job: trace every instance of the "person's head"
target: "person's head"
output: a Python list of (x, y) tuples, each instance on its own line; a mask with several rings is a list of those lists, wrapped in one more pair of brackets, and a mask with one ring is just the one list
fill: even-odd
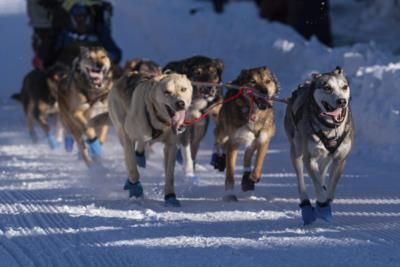
[(81, 4), (77, 3), (79, 4), (74, 4), (70, 10), (70, 16), (72, 27), (77, 31), (81, 33), (88, 31), (91, 24), (91, 16), (89, 7), (86, 5)]

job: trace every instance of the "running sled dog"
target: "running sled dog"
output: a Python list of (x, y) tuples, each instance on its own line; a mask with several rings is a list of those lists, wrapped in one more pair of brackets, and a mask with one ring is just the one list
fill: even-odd
[[(186, 131), (180, 135), (179, 142), (181, 146), (183, 169), (186, 177), (195, 178), (194, 173), (195, 164), (197, 155), (201, 141), (207, 133), (210, 115), (201, 120), (196, 121), (197, 118), (203, 117), (205, 112), (208, 112), (216, 121), (221, 105), (213, 105), (222, 100), (222, 88), (216, 85), (221, 82), (221, 77), (224, 67), (223, 61), (219, 59), (214, 59), (203, 56), (195, 56), (185, 59), (168, 63), (163, 69), (165, 71), (170, 71), (186, 75), (193, 83), (193, 96), (192, 101), (187, 113), (187, 120), (191, 121), (191, 125), (187, 127)], [(215, 84), (214, 86), (209, 84)]]
[(192, 85), (185, 75), (170, 73), (172, 74), (164, 74), (153, 77), (144, 75), (136, 72), (125, 72), (123, 76), (117, 81), (110, 94), (108, 99), (109, 107), (109, 116), (117, 132), (120, 142), (123, 147), (128, 176), (124, 189), (129, 191), (129, 197), (143, 197), (143, 191), (137, 166), (137, 161), (135, 151), (135, 145), (142, 144), (160, 142), (164, 143), (165, 197), (165, 205), (177, 207), (181, 205), (176, 197), (174, 187), (174, 172), (176, 157), (178, 137), (182, 130), (186, 113), (192, 98)]
[(50, 148), (54, 149), (58, 147), (59, 143), (57, 139), (61, 139), (62, 129), (58, 120), (57, 119), (56, 135), (51, 131), (51, 127), (48, 121), (49, 115), (57, 115), (58, 107), (56, 99), (57, 95), (56, 90), (57, 85), (66, 75), (68, 71), (66, 67), (57, 64), (46, 71), (35, 69), (29, 72), (24, 78), (22, 88), (20, 92), (12, 95), (12, 98), (22, 103), (23, 108), (27, 121), (28, 131), (33, 142), (36, 143), (38, 139), (34, 126), (36, 122), (43, 131), (48, 141)]
[[(347, 80), (341, 68), (337, 67), (334, 71), (322, 74), (313, 74), (311, 80), (302, 84), (293, 92), (286, 110), (284, 122), (285, 129), (290, 145), (290, 155), (297, 176), (302, 218), (305, 225), (313, 223), (318, 218), (328, 222), (332, 221), (331, 204), (335, 196), (335, 189), (344, 169), (347, 157), (351, 151), (354, 133), (352, 116), (350, 109), (350, 88)], [(303, 170), (305, 166), (312, 180), (316, 195), (316, 205), (314, 209), (306, 192)]]
[[(244, 170), (241, 183), (242, 191), (251, 191), (255, 189), (255, 183), (260, 182), (263, 163), (269, 147), (269, 144), (276, 131), (272, 98), (278, 93), (278, 85), (275, 77), (267, 67), (259, 67), (257, 68), (242, 70), (237, 78), (232, 84), (244, 91), (240, 91), (236, 89), (229, 89), (224, 98), (224, 103), (219, 114), (215, 132), (216, 143), (222, 148), (226, 156), (218, 155), (226, 160), (225, 187), (225, 194), (223, 199), (226, 201), (237, 201), (237, 197), (234, 193), (234, 179), (237, 154), (239, 145), (244, 145), (245, 149), (244, 160)], [(255, 153), (256, 155), (254, 167), (252, 170), (252, 160)]]
[(88, 125), (89, 119), (102, 112), (107, 111), (107, 96), (113, 85), (113, 78), (111, 68), (111, 62), (104, 48), (102, 47), (81, 47), (80, 54), (73, 62), (72, 68), (67, 77), (61, 81), (57, 92), (57, 96), (60, 118), (67, 132), (72, 135), (77, 144), (79, 152), (86, 164), (89, 166), (101, 156), (102, 146), (107, 136), (108, 126), (104, 125), (96, 128)]

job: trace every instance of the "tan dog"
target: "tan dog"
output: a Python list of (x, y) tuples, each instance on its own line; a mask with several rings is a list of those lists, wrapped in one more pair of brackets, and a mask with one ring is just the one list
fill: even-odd
[[(225, 179), (225, 189), (226, 193), (224, 197), (225, 201), (237, 201), (237, 198), (233, 192), (234, 186), (234, 177), (238, 146), (242, 144), (245, 146), (244, 164), (244, 171), (242, 179), (242, 191), (254, 190), (254, 184), (258, 182), (261, 178), (261, 173), (264, 159), (268, 150), (269, 144), (271, 139), (275, 133), (275, 124), (271, 98), (277, 94), (278, 90), (277, 82), (274, 76), (267, 67), (260, 67), (241, 71), (237, 79), (231, 83), (240, 87), (244, 87), (248, 86), (250, 89), (231, 101), (227, 102), (222, 106), (215, 131), (216, 140), (226, 153), (226, 163), (227, 167)], [(226, 93), (225, 100), (238, 94), (239, 91), (231, 89)], [(252, 156), (256, 152), (256, 157), (255, 166), (251, 170)]]
[[(104, 48), (100, 47), (91, 47), (89, 48), (81, 48), (80, 56), (75, 59), (71, 71), (66, 79), (61, 82), (58, 90), (57, 97), (59, 105), (60, 117), (63, 124), (66, 129), (73, 137), (77, 144), (79, 151), (83, 159), (88, 166), (92, 163), (94, 158), (98, 158), (101, 153), (101, 144), (105, 141), (107, 133), (107, 126), (103, 126), (98, 129), (92, 127), (88, 127), (88, 120), (92, 117), (99, 113), (107, 110), (107, 96), (112, 87), (113, 83), (111, 68), (111, 62)], [(86, 148), (84, 137), (85, 136), (89, 151)]]
[(123, 145), (126, 166), (128, 171), (128, 179), (125, 185), (124, 189), (129, 191), (129, 196), (140, 197), (143, 195), (143, 189), (139, 180), (139, 173), (137, 167), (137, 161), (135, 155), (135, 145), (139, 143), (143, 144), (147, 143), (160, 142), (164, 143), (165, 189), (165, 205), (170, 206), (181, 206), (176, 197), (174, 189), (174, 171), (176, 156), (178, 135), (182, 130), (186, 111), (190, 104), (192, 96), (192, 87), (190, 82), (185, 75), (175, 74), (164, 74), (152, 78), (144, 76), (138, 73), (125, 73), (116, 83), (109, 96), (109, 114), (112, 122), (118, 134), (122, 147)]
[[(60, 65), (56, 65), (46, 71), (38, 70), (36, 69), (29, 72), (24, 78), (21, 92), (13, 95), (12, 98), (21, 102), (26, 116), (28, 129), (33, 142), (37, 142), (37, 135), (34, 126), (36, 121), (47, 137), (49, 146), (53, 149), (60, 145), (51, 131), (48, 121), (48, 114), (56, 114), (58, 110), (56, 99), (56, 91), (53, 89), (58, 86), (59, 82), (66, 76), (67, 68)], [(61, 130), (58, 126), (57, 132), (61, 135)]]

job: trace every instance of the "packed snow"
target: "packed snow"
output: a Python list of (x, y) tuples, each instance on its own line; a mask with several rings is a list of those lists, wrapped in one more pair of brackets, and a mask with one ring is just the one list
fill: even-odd
[[(282, 127), (284, 104), (276, 103), (278, 131), (265, 162), (262, 180), (253, 195), (239, 194), (239, 203), (222, 202), (224, 176), (208, 165), (212, 147), (212, 128), (202, 144), (197, 166), (198, 186), (184, 179), (180, 165), (176, 166), (176, 194), (182, 202), (182, 208), (164, 208), (163, 200), (162, 156), (158, 144), (150, 156), (148, 167), (140, 170), (145, 192), (144, 201), (131, 201), (122, 189), (126, 176), (122, 150), (113, 131), (105, 146), (103, 168), (88, 170), (76, 154), (48, 148), (44, 136), (39, 144), (31, 144), (21, 106), (8, 98), (20, 89), (22, 78), (31, 68), (31, 32), (24, 9), (24, 1), (0, 1), (0, 22), (2, 67), (0, 129), (0, 266), (294, 266), (400, 266), (400, 211), (399, 180), (400, 142), (398, 136), (400, 128), (400, 46), (396, 38), (399, 34), (400, 10), (399, 1), (365, 1), (331, 0), (333, 31), (339, 46), (333, 49), (325, 47), (315, 39), (307, 41), (288, 26), (259, 19), (254, 3), (235, 1), (227, 6), (224, 15), (215, 15), (209, 2), (181, 0), (114, 0), (113, 36), (124, 52), (124, 60), (138, 57), (152, 59), (163, 65), (170, 61), (199, 54), (223, 59), (225, 63), (224, 81), (230, 81), (244, 68), (266, 65), (276, 74), (281, 87), (280, 96), (285, 97), (313, 72), (327, 72), (341, 65), (349, 79), (352, 95), (351, 105), (356, 127), (356, 143), (338, 187), (337, 198), (333, 204), (334, 222), (330, 224), (319, 222), (307, 227), (302, 226), (295, 175), (289, 160), (288, 146)], [(239, 157), (236, 184), (240, 184), (241, 164)], [(194, 16), (188, 12), (192, 7), (200, 10)], [(311, 184), (307, 179), (308, 190), (313, 195)]]

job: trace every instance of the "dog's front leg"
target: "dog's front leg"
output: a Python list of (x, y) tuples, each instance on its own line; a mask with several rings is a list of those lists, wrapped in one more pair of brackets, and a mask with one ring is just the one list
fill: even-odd
[(290, 157), (296, 174), (297, 180), (297, 184), (300, 201), (302, 203), (305, 201), (309, 201), (309, 199), (306, 188), (304, 178), (304, 171), (303, 156), (301, 152), (300, 153), (301, 149), (297, 149), (295, 144), (291, 142), (290, 151)]
[(117, 132), (124, 151), (124, 157), (126, 166), (128, 173), (128, 178), (124, 186), (124, 190), (129, 190), (129, 198), (134, 197), (139, 198), (143, 196), (143, 188), (140, 182), (139, 177), (140, 179), (139, 173), (137, 168), (136, 157), (134, 156), (135, 146), (135, 141), (130, 139), (129, 137), (123, 129), (119, 128)]
[(327, 200), (330, 201), (334, 199), (335, 195), (336, 187), (339, 180), (340, 179), (344, 169), (346, 162), (346, 160), (340, 159), (335, 159), (332, 164), (332, 166), (328, 183), (327, 192)]
[(91, 139), (96, 138), (96, 133), (95, 129), (91, 127), (87, 127), (88, 122), (84, 114), (84, 112), (79, 110), (74, 113), (74, 117), (80, 125), (84, 131), (85, 134), (88, 139)]
[(326, 199), (326, 189), (322, 183), (322, 179), (321, 179), (319, 167), (318, 163), (318, 159), (309, 155), (307, 155), (304, 160), (309, 176), (310, 176), (313, 183), (317, 201), (321, 203), (323, 203)]
[(238, 201), (237, 198), (233, 192), (234, 192), (234, 184), (235, 166), (237, 158), (237, 145), (230, 141), (228, 141), (225, 146), (227, 154), (226, 159), (226, 163), (227, 169), (226, 167), (225, 182), (225, 194), (223, 198), (224, 201), (232, 202), (233, 200), (234, 202)]
[(177, 149), (177, 136), (171, 137), (175, 141), (170, 140), (165, 142), (164, 151), (164, 156), (165, 178), (165, 205), (167, 206), (180, 207), (180, 202), (176, 198), (174, 187), (174, 173), (176, 157)]
[(135, 154), (135, 142), (129, 138), (129, 137), (123, 129), (118, 129), (118, 135), (124, 151), (124, 158), (128, 173), (128, 180), (133, 184), (137, 183), (139, 181), (140, 175), (138, 171), (136, 159)]
[(255, 177), (251, 177), (252, 167), (252, 160), (254, 152), (257, 149), (255, 141), (253, 144), (252, 144), (246, 148), (244, 155), (243, 169), (243, 173), (242, 177), (241, 186), (243, 192), (249, 191), (253, 191), (255, 188), (255, 181), (252, 179)]

